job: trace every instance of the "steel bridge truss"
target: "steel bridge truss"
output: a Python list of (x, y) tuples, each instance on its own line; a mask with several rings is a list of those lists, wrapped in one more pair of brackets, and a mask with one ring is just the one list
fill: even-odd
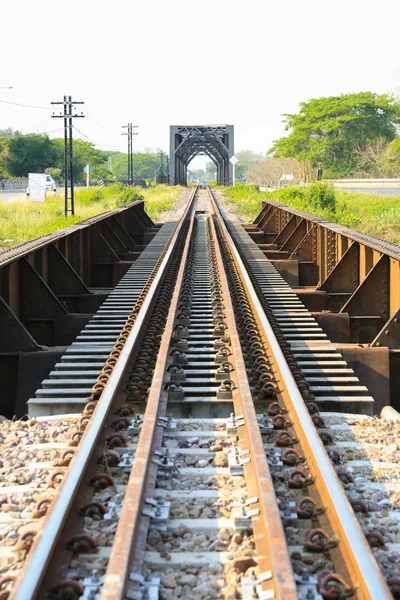
[(230, 162), (230, 158), (234, 155), (234, 125), (216, 125), (214, 126), (170, 126), (170, 160), (169, 181), (170, 185), (187, 185), (187, 168), (192, 159), (197, 155), (207, 155), (217, 168), (217, 185), (233, 185), (233, 166)]

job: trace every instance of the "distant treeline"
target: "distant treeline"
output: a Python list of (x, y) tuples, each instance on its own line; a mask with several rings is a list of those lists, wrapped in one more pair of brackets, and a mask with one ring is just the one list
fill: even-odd
[[(48, 173), (57, 181), (64, 180), (64, 140), (60, 138), (51, 139), (45, 134), (33, 134), (23, 135), (17, 131), (3, 130), (0, 134), (0, 179), (9, 179), (17, 177), (27, 177), (29, 172), (40, 173)], [(127, 154), (119, 152), (110, 152), (97, 149), (93, 143), (76, 138), (73, 142), (74, 164), (74, 175), (75, 181), (83, 181), (83, 169), (88, 163), (93, 169), (91, 180), (109, 179), (126, 180), (128, 176), (127, 167)], [(133, 153), (133, 161), (134, 179), (154, 180), (155, 172), (160, 168), (160, 158), (158, 153), (153, 152)]]

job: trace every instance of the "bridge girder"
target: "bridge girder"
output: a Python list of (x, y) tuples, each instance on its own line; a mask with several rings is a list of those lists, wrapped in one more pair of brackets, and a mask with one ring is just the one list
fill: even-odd
[(218, 185), (232, 185), (233, 181), (233, 166), (230, 162), (230, 158), (234, 155), (234, 129), (233, 125), (217, 125), (213, 126), (170, 126), (170, 162), (169, 181), (170, 185), (187, 185), (187, 167), (190, 162), (196, 155), (203, 154), (207, 155), (217, 167), (217, 181)]

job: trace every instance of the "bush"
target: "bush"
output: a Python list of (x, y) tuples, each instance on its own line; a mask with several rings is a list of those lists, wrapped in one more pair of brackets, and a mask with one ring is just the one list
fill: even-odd
[(309, 212), (315, 212), (327, 218), (332, 218), (336, 213), (336, 195), (333, 186), (329, 184), (316, 182), (308, 187), (293, 186), (275, 190), (267, 194), (268, 198), (290, 205), (291, 207)]
[(324, 183), (318, 182), (314, 182), (311, 186), (307, 188), (307, 200), (310, 208), (326, 210), (335, 214), (336, 210), (336, 198), (334, 189), (332, 185)]

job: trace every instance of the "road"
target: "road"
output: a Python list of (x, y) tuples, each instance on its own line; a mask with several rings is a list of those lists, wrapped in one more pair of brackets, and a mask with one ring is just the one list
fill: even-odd
[[(29, 198), (27, 198), (25, 190), (14, 191), (0, 190), (0, 202), (6, 202), (10, 203), (21, 200), (25, 200)], [(47, 193), (47, 197), (52, 197), (53, 193), (50, 189)], [(57, 188), (57, 193), (62, 193), (65, 188)]]

